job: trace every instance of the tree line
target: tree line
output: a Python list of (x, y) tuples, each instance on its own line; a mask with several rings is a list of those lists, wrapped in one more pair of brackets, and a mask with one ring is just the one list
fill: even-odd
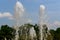
[[(21, 25), (19, 28), (19, 32), (18, 30), (19, 35), (19, 39), (17, 40), (39, 40), (40, 38), (40, 34), (39, 36), (40, 30), (39, 32), (39, 27), (36, 23), (35, 25), (31, 24), (28, 23), (28, 24)], [(1, 25), (0, 30), (0, 40), (15, 40), (16, 30), (14, 28), (7, 25)], [(57, 28), (55, 31), (54, 29), (48, 30), (47, 26), (45, 25), (43, 25), (44, 29), (44, 34), (47, 33), (47, 40), (60, 40), (60, 28)], [(33, 27), (34, 28), (36, 36), (33, 36), (33, 39), (30, 34), (30, 29)], [(46, 38), (46, 35), (44, 35), (44, 38)], [(50, 34), (49, 35), (49, 33), (50, 33)], [(43, 38), (43, 40), (44, 40), (44, 39)]]

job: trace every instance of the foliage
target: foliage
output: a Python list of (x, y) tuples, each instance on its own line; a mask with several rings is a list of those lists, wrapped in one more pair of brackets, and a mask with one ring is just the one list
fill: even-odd
[(60, 40), (60, 28), (55, 29), (57, 30), (50, 30), (51, 35), (52, 33), (53, 39), (54, 40)]
[(30, 40), (30, 28), (34, 25), (32, 25), (28, 23), (29, 24), (25, 24), (19, 27), (19, 40)]
[[(31, 40), (30, 31), (31, 28), (33, 27), (36, 33), (36, 37), (33, 38), (33, 40), (39, 40), (40, 36), (39, 31), (40, 33), (39, 29), (40, 29), (38, 25), (37, 24), (33, 25), (28, 23), (28, 24), (21, 25), (19, 28), (19, 32), (18, 30), (19, 36), (19, 40)], [(0, 40), (5, 40), (6, 37), (7, 40), (11, 40), (15, 38), (15, 34), (16, 30), (14, 28), (10, 27), (7, 25), (2, 25), (0, 29)], [(43, 25), (44, 29), (44, 34), (47, 33), (47, 39), (48, 40), (52, 40), (50, 39), (55, 40), (60, 40), (60, 28), (55, 29), (57, 30), (50, 29), (52, 30), (47, 31), (48, 29), (46, 25)], [(45, 38), (46, 36), (46, 35), (44, 36)], [(49, 35), (49, 33), (50, 33), (50, 34)]]
[(37, 40), (39, 40), (40, 34), (39, 36), (39, 32), (40, 32), (38, 27), (40, 27), (36, 24), (34, 25), (34, 29), (35, 31), (37, 36)]
[(0, 38), (3, 37), (1, 38), (6, 38), (7, 40), (10, 39), (14, 38), (15, 34), (14, 35), (15, 30), (7, 25), (2, 25), (0, 31)]

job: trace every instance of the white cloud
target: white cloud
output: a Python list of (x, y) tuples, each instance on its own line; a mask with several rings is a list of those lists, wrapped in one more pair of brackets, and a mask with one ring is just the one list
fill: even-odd
[(50, 23), (50, 25), (49, 29), (54, 29), (55, 30), (60, 27), (60, 21), (55, 21), (52, 23)]
[(9, 12), (5, 12), (1, 15), (4, 17), (11, 17), (12, 16)]
[(0, 17), (1, 19), (2, 15), (0, 12)]
[(8, 12), (3, 12), (5, 13), (0, 13), (0, 18), (4, 18), (7, 17), (9, 19), (13, 19), (13, 18), (12, 14)]
[(60, 26), (60, 21), (55, 21), (53, 24), (57, 26)]
[(56, 30), (59, 26), (60, 28), (60, 21), (54, 21), (53, 23), (49, 23), (48, 27), (49, 29), (53, 29)]

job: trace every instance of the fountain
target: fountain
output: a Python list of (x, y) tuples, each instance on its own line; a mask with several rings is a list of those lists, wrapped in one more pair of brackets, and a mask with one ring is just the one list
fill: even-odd
[[(39, 22), (40, 20), (39, 24), (40, 28), (39, 26), (40, 30), (40, 35), (41, 33), (40, 38), (40, 40), (47, 40), (48, 39), (48, 35), (50, 35), (50, 37), (52, 37), (49, 31), (48, 30), (46, 19), (45, 15), (46, 17), (45, 12), (45, 6), (44, 5), (40, 5), (40, 11), (39, 20), (40, 18)], [(52, 38), (50, 39), (52, 40)]]
[(39, 22), (40, 28), (39, 26), (40, 30), (40, 34), (41, 34), (40, 40), (43, 40), (43, 34), (44, 36), (43, 31), (44, 19), (45, 13), (44, 15), (45, 11), (44, 13), (45, 9), (45, 6), (44, 5), (40, 5), (40, 13), (39, 17), (40, 21), (39, 19), (40, 23)]
[(16, 36), (15, 40), (18, 40), (19, 36), (18, 32), (20, 24), (20, 17), (22, 17), (24, 10), (23, 5), (18, 1), (17, 0), (14, 10), (15, 13), (14, 13), (15, 25), (14, 27), (16, 31), (16, 35), (15, 38)]
[[(23, 5), (18, 1), (17, 1), (14, 9), (15, 13), (14, 16), (15, 22), (15, 26), (14, 27), (16, 30), (16, 35), (15, 38), (16, 36), (15, 40), (18, 40), (19, 36), (18, 32), (20, 24), (20, 17), (22, 17), (24, 10)], [(40, 13), (39, 17), (40, 21), (39, 19), (40, 23), (39, 22), (40, 28), (39, 26), (41, 35), (39, 36), (42, 36), (38, 39), (42, 40), (44, 40), (42, 39), (47, 40), (42, 37), (44, 37), (43, 31), (43, 27), (45, 20), (44, 22), (45, 17), (44, 19), (45, 14), (44, 10), (45, 12), (45, 6), (44, 5), (40, 5)], [(33, 39), (33, 38), (32, 37), (32, 39)]]

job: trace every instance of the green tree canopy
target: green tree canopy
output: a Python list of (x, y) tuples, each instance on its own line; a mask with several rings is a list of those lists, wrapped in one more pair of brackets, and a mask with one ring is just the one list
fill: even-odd
[(6, 38), (7, 40), (10, 39), (14, 38), (15, 34), (15, 30), (7, 25), (2, 25), (0, 31), (0, 37)]

